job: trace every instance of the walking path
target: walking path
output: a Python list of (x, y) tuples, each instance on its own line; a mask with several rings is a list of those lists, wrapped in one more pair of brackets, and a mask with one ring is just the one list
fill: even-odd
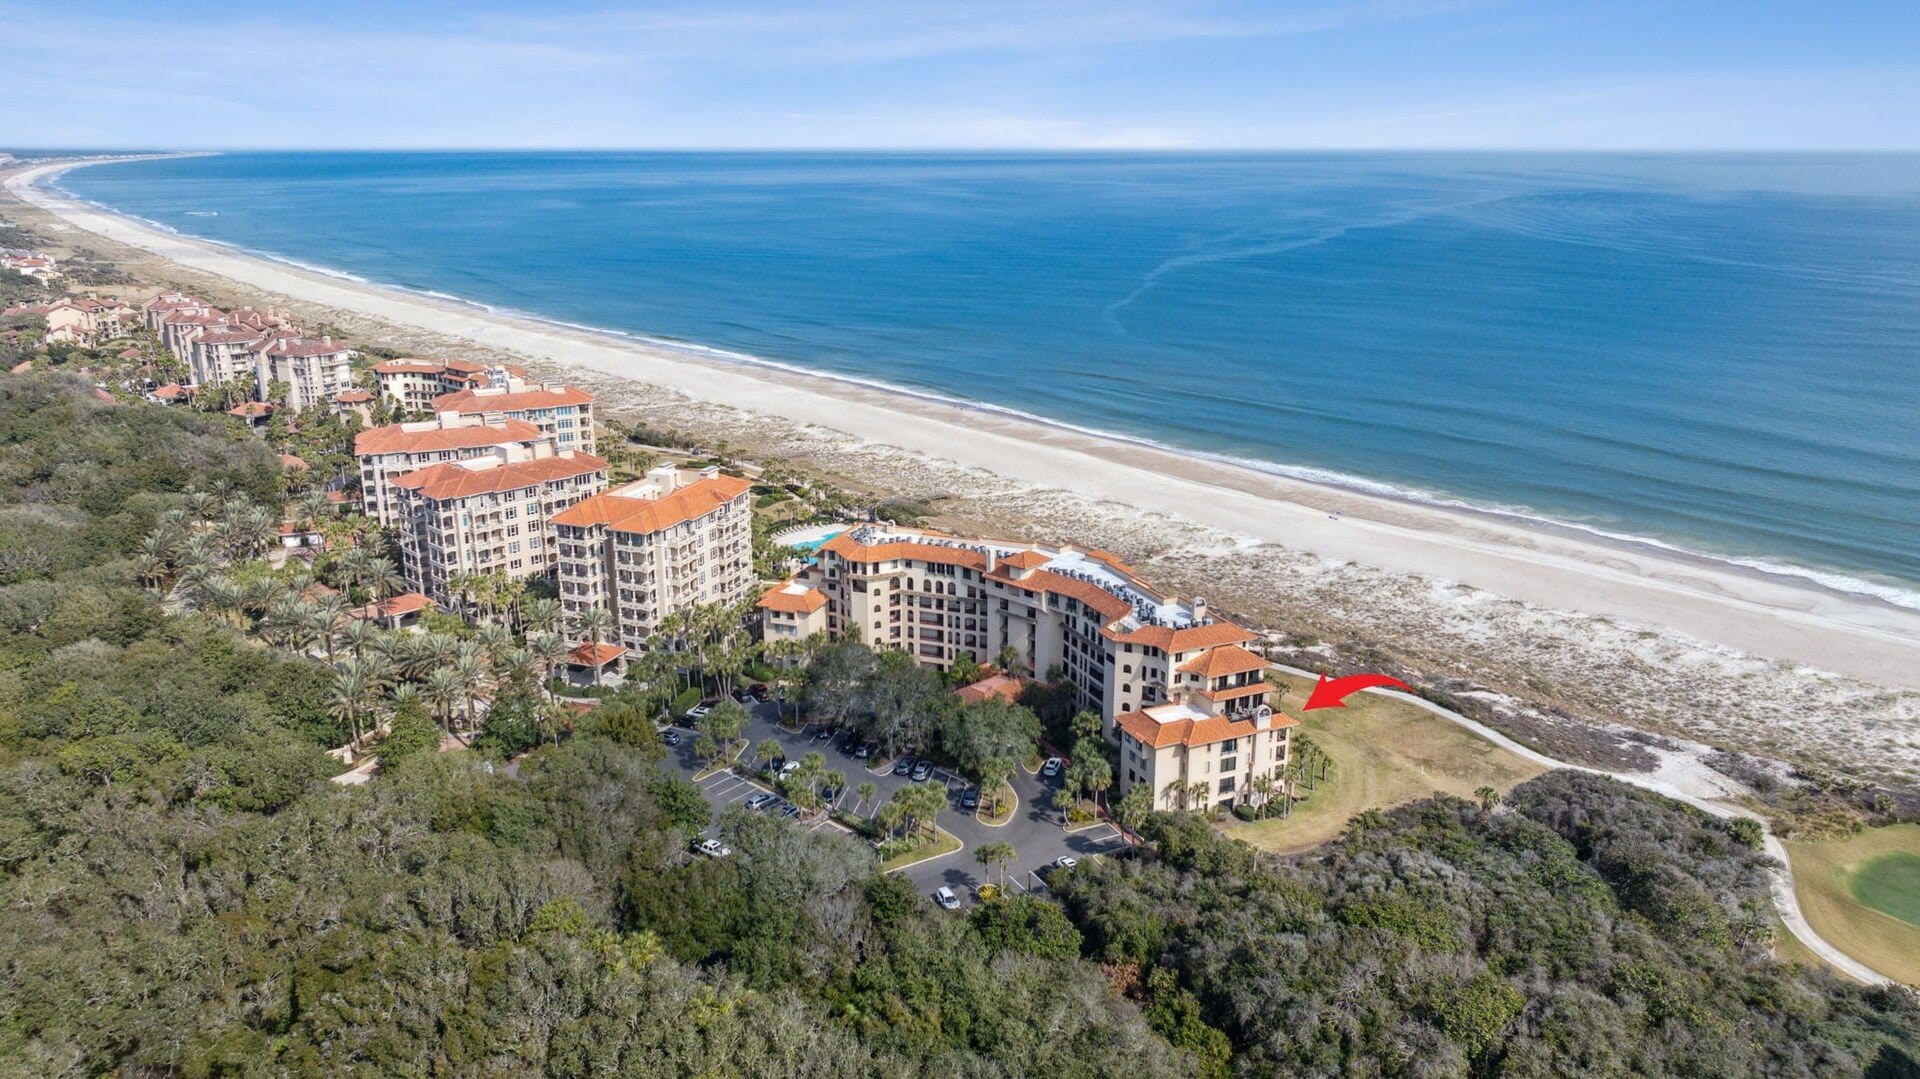
[[(1826, 941), (1808, 923), (1798, 901), (1791, 864), (1784, 847), (1763, 818), (1744, 809), (1703, 798), (1662, 779), (1656, 774), (1608, 771), (1556, 760), (1516, 741), (1482, 723), (1410, 693), (1387, 689), (1370, 689), (1365, 691), (1405, 702), (1443, 718), (1512, 753), (1548, 768), (1574, 770), (1607, 777), (1664, 795), (1724, 820), (1743, 816), (1758, 822), (1762, 830), (1764, 851), (1778, 863), (1779, 868), (1770, 874), (1770, 888), (1776, 910), (1787, 929), (1818, 957), (1846, 976), (1870, 985), (1901, 984), (1895, 979), (1885, 976)], [(1271, 664), (1278, 671), (1310, 679), (1317, 678), (1317, 673), (1281, 664)]]

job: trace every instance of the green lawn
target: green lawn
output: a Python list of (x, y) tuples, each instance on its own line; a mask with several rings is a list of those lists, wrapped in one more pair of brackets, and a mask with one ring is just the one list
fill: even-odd
[(1809, 923), (1832, 944), (1884, 974), (1920, 986), (1920, 825), (1905, 824), (1867, 830), (1843, 839), (1785, 843), (1795, 874), (1796, 892)]
[(1848, 877), (1848, 885), (1853, 897), (1863, 905), (1920, 928), (1920, 853), (1894, 852), (1881, 855), (1862, 865)]

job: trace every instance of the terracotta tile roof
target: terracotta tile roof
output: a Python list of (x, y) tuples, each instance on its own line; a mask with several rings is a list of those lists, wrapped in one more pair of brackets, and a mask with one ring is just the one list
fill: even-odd
[(116, 400), (112, 394), (103, 388), (96, 387), (91, 391), (97, 399), (107, 403), (115, 403)]
[(33, 361), (27, 360), (15, 365), (10, 369), (10, 373), (17, 374), (21, 374), (31, 371), (33, 367)]
[(1266, 659), (1236, 644), (1228, 644), (1212, 648), (1177, 668), (1180, 672), (1197, 674), (1209, 679), (1248, 672), (1265, 670), (1269, 664)]
[(1045, 565), (1051, 560), (1049, 556), (1036, 550), (1026, 550), (1007, 555), (998, 560), (1000, 565), (1021, 569), (1028, 569), (1037, 568)]
[(152, 392), (155, 397), (169, 399), (185, 396), (193, 396), (198, 394), (200, 388), (196, 386), (185, 386), (175, 383), (170, 383), (159, 387)]
[(434, 398), (433, 407), (435, 411), (448, 411), (475, 412), (497, 410), (511, 411), (583, 405), (590, 405), (595, 400), (590, 393), (572, 386), (564, 386), (558, 389), (548, 390), (536, 387), (518, 391), (494, 392), (463, 389)]
[(804, 614), (819, 610), (827, 604), (827, 598), (820, 589), (788, 582), (769, 589), (763, 594), (757, 604), (760, 609), (789, 613)]
[(697, 481), (657, 499), (632, 498), (613, 493), (603, 493), (575, 504), (553, 518), (554, 524), (580, 527), (604, 525), (617, 532), (650, 533), (702, 517), (746, 494), (752, 485), (745, 479), (723, 475)]
[(329, 355), (350, 352), (349, 347), (343, 342), (338, 342), (327, 339), (318, 339), (294, 337), (284, 337), (275, 339), (262, 350), (267, 354), (273, 356), (298, 356), (305, 357)]
[(985, 555), (979, 551), (958, 547), (947, 547), (904, 540), (878, 544), (864, 545), (853, 539), (851, 531), (843, 532), (822, 544), (818, 550), (832, 553), (850, 562), (873, 562), (912, 559), (931, 563), (961, 566), (982, 571), (985, 567)]
[(410, 430), (408, 424), (392, 424), (362, 431), (355, 438), (354, 451), (357, 456), (379, 455), (393, 453), (417, 453), (477, 448), (538, 440), (543, 436), (537, 426), (524, 420), (508, 419), (498, 424), (473, 424), (450, 428), (433, 425), (424, 430)]
[(299, 456), (291, 454), (283, 454), (279, 457), (284, 468), (303, 471), (309, 469), (309, 464)]
[(1254, 633), (1227, 622), (1215, 622), (1206, 625), (1177, 628), (1162, 626), (1143, 626), (1130, 631), (1108, 634), (1117, 640), (1175, 653), (1227, 644), (1235, 644), (1256, 638)]
[(364, 620), (393, 618), (422, 611), (434, 605), (433, 601), (420, 592), (407, 592), (395, 596), (381, 602), (354, 609), (349, 613), (353, 617)]
[(363, 389), (352, 389), (337, 393), (334, 397), (334, 401), (344, 404), (370, 403), (373, 396), (371, 392)]
[[(1183, 706), (1162, 706), (1116, 716), (1116, 725), (1131, 737), (1155, 749), (1177, 744), (1193, 747), (1251, 735), (1258, 731), (1252, 720), (1194, 714)], [(1297, 725), (1298, 720), (1281, 712), (1274, 712), (1269, 719), (1267, 730), (1279, 730)], [(1167, 718), (1156, 718), (1153, 714), (1156, 710), (1175, 713)]]
[(600, 457), (578, 452), (564, 452), (553, 456), (476, 468), (467, 467), (467, 463), (447, 462), (408, 473), (392, 481), (396, 487), (418, 491), (424, 497), (435, 500), (455, 499), (534, 486), (604, 470), (608, 463)]
[(627, 649), (617, 645), (605, 643), (582, 642), (574, 647), (569, 654), (569, 662), (578, 666), (603, 667), (618, 660), (627, 654)]
[(269, 416), (276, 410), (272, 403), (253, 401), (246, 401), (227, 410), (228, 415), (244, 418), (257, 418)]
[(378, 374), (404, 374), (408, 373), (425, 374), (438, 374), (445, 370), (445, 365), (430, 361), (405, 359), (382, 361), (373, 365), (372, 370)]
[(982, 701), (996, 699), (1014, 703), (1029, 683), (1028, 679), (1017, 676), (1002, 674), (993, 674), (955, 690), (953, 695), (965, 701)]

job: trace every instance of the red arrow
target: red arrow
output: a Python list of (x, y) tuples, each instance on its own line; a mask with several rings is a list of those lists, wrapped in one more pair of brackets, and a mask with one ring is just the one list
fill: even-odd
[(1360, 674), (1334, 679), (1330, 679), (1323, 674), (1309, 696), (1302, 710), (1307, 711), (1324, 708), (1346, 708), (1344, 698), (1352, 694), (1371, 687), (1382, 686), (1393, 686), (1408, 690), (1412, 688), (1400, 680), (1380, 674)]

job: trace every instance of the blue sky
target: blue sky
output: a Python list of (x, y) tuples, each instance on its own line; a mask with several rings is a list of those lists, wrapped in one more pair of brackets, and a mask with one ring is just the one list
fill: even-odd
[(82, 6), (0, 0), (0, 145), (56, 147), (311, 148), (647, 147), (1124, 148), (1920, 148), (1920, 3), (1414, 0), (1183, 3), (1166, 0), (934, 3), (900, 0), (604, 4), (475, 2), (281, 4), (99, 1)]

